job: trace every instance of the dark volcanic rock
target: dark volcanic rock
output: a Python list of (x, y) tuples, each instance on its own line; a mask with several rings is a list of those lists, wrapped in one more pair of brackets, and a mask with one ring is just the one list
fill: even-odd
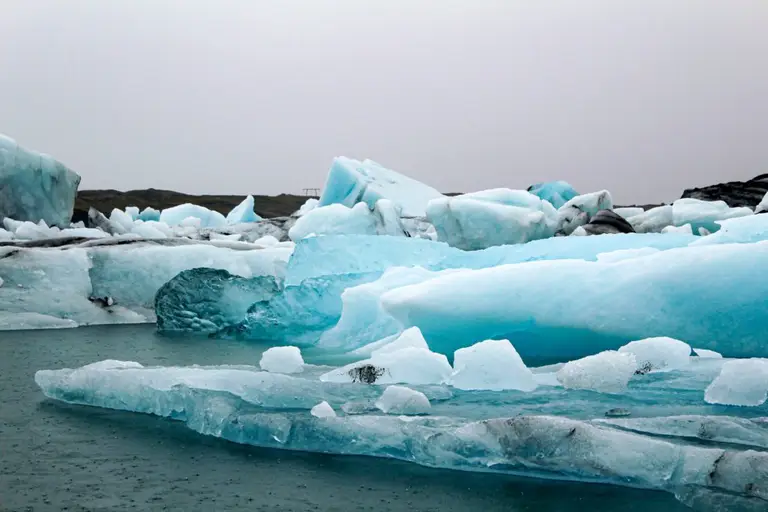
[(744, 182), (737, 181), (718, 184), (700, 188), (686, 189), (681, 198), (692, 198), (709, 201), (722, 200), (732, 207), (741, 207), (746, 206), (754, 209), (768, 192), (768, 174), (763, 174)]

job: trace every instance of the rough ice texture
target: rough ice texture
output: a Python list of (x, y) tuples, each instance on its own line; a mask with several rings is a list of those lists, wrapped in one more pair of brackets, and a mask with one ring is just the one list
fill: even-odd
[(454, 370), (450, 382), (453, 387), (466, 390), (491, 390), (495, 391), (508, 390), (531, 391), (537, 387), (532, 373), (526, 366), (511, 343), (507, 340), (487, 340), (465, 348), (457, 350), (454, 355)]
[(715, 232), (720, 228), (718, 221), (735, 218), (754, 215), (753, 209), (746, 207), (731, 208), (728, 204), (723, 201), (703, 201), (691, 198), (683, 198), (675, 201), (672, 206), (672, 224), (676, 226), (681, 226), (687, 224), (691, 224), (694, 233), (698, 233), (700, 228), (703, 228), (710, 232)]
[(430, 401), (424, 393), (403, 386), (391, 385), (386, 388), (379, 399), (375, 402), (375, 406), (380, 410), (386, 414), (394, 414), (415, 415), (428, 413), (430, 409)]
[(719, 359), (723, 358), (722, 354), (718, 353), (719, 352), (698, 348), (694, 348), (692, 349), (696, 356), (703, 358)]
[(426, 204), (432, 199), (443, 196), (437, 190), (413, 179), (386, 168), (371, 160), (358, 161), (347, 157), (336, 157), (332, 164), (319, 203), (320, 207), (338, 203), (350, 207), (362, 201), (368, 204), (372, 210), (379, 199), (389, 199), (399, 207), (403, 216), (412, 217), (425, 217)]
[[(691, 408), (697, 402), (699, 412), (713, 410), (701, 402), (702, 387), (668, 390), (646, 376), (628, 390), (629, 395), (606, 395), (542, 386), (531, 394), (495, 393), (479, 403), (477, 394), (465, 393), (433, 401), (427, 417), (384, 416), (376, 413), (330, 418), (321, 422), (310, 410), (322, 401), (335, 408), (354, 401), (374, 402), (382, 392), (378, 386), (321, 383), (316, 380), (256, 371), (243, 367), (144, 368), (136, 364), (105, 363), (77, 369), (45, 370), (35, 373), (35, 381), (48, 397), (67, 402), (171, 417), (200, 433), (256, 446), (341, 454), (393, 457), (429, 466), (465, 470), (510, 472), (561, 479), (600, 482), (670, 491), (686, 502), (704, 497), (715, 500), (722, 510), (765, 510), (768, 500), (768, 453), (768, 431), (764, 420), (729, 416), (675, 415), (609, 420), (600, 418), (607, 407), (627, 404), (653, 403), (657, 407)], [(732, 407), (729, 412), (733, 415), (745, 410)], [(647, 395), (643, 395), (644, 378)]]
[(452, 197), (443, 197), (430, 201), (426, 211), (427, 219), (435, 226), (439, 240), (463, 250), (477, 250), (499, 245), (518, 244), (553, 236), (557, 225), (557, 210), (548, 202), (526, 191), (505, 189), (493, 189)]
[(155, 296), (154, 307), (158, 330), (167, 332), (178, 331), (188, 331), (202, 333), (214, 333), (223, 328), (243, 321), (251, 305), (257, 301), (268, 300), (281, 291), (281, 282), (273, 276), (256, 276), (247, 278), (235, 275), (223, 269), (203, 268), (195, 268), (182, 271), (160, 287)]
[(393, 203), (387, 200), (379, 200), (372, 209), (363, 201), (349, 208), (342, 204), (333, 204), (313, 209), (300, 217), (289, 231), (289, 237), (295, 241), (311, 236), (332, 235), (340, 235), (344, 234), (353, 235), (384, 235), (405, 236)]
[(304, 362), (299, 348), (292, 346), (283, 346), (281, 347), (273, 347), (264, 352), (261, 358), (259, 365), (263, 370), (274, 373), (292, 374), (302, 372), (304, 368)]
[(165, 209), (161, 212), (159, 220), (171, 226), (181, 225), (186, 220), (190, 218), (195, 219), (199, 219), (201, 227), (215, 228), (226, 225), (226, 218), (220, 213), (201, 206), (188, 203)]
[(227, 224), (232, 224), (256, 222), (261, 220), (261, 217), (254, 212), (254, 199), (252, 195), (248, 195), (239, 205), (232, 209), (226, 217)]
[(761, 214), (730, 219), (716, 222), (722, 227), (717, 232), (695, 241), (691, 245), (710, 245), (728, 243), (749, 243), (768, 240), (768, 215)]
[[(383, 308), (405, 327), (418, 326), (432, 350), (446, 354), (481, 340), (493, 338), (515, 339), (515, 348), (524, 357), (533, 355), (571, 358), (621, 346), (630, 341), (657, 336), (668, 336), (733, 357), (768, 356), (768, 332), (763, 328), (768, 275), (758, 270), (768, 258), (768, 241), (752, 244), (732, 244), (674, 249), (610, 263), (572, 260), (540, 261), (476, 270), (467, 270), (387, 292), (381, 298)], [(670, 239), (682, 238), (677, 236), (658, 235)]]
[(556, 230), (559, 234), (566, 235), (570, 235), (577, 227), (586, 225), (595, 214), (601, 210), (611, 210), (613, 207), (613, 202), (610, 193), (606, 190), (576, 196), (569, 200), (557, 210), (557, 221)]
[(559, 208), (571, 199), (579, 195), (568, 182), (562, 181), (554, 181), (535, 184), (528, 188), (529, 192), (550, 203), (556, 208)]
[(589, 390), (606, 393), (618, 393), (624, 390), (637, 368), (637, 362), (633, 354), (614, 351), (605, 351), (584, 358), (566, 363), (557, 373), (557, 379), (565, 388)]
[(764, 404), (768, 396), (768, 359), (752, 359), (728, 361), (723, 364), (720, 374), (707, 388), (705, 392), (705, 399), (708, 403), (717, 404), (743, 406), (758, 406)]
[(673, 225), (673, 209), (672, 205), (665, 205), (653, 208), (644, 212), (626, 219), (638, 233), (650, 233), (661, 232), (663, 228), (668, 226)]
[(690, 362), (691, 348), (686, 342), (666, 337), (656, 337), (633, 341), (619, 348), (619, 352), (633, 354), (636, 359), (638, 372), (644, 373), (661, 370), (673, 370), (686, 367)]
[(138, 219), (144, 221), (159, 221), (160, 219), (161, 212), (151, 207), (146, 207), (139, 215)]
[(318, 207), (319, 203), (319, 199), (314, 198), (310, 198), (292, 215), (296, 217), (300, 217), (308, 213)]
[(337, 416), (335, 411), (327, 401), (323, 401), (315, 406), (310, 410), (311, 415), (318, 418), (328, 418)]
[(0, 134), (0, 218), (9, 217), (16, 220), (37, 222), (43, 220), (48, 226), (68, 227), (72, 216), (77, 190), (81, 179), (79, 175), (50, 156), (23, 148), (14, 140)]
[(358, 382), (370, 384), (395, 384), (399, 383), (419, 385), (428, 384), (439, 384), (447, 381), (453, 371), (445, 356), (420, 348), (406, 348), (394, 351), (374, 354), (371, 358), (344, 366), (321, 375), (320, 380), (326, 382)]

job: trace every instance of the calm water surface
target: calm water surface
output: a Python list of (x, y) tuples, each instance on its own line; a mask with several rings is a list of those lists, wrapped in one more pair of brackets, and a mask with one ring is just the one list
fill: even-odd
[(105, 326), (62, 330), (0, 332), (0, 511), (164, 510), (195, 511), (263, 510), (276, 511), (537, 511), (647, 511), (660, 512), (689, 510), (667, 494), (591, 484), (564, 483), (495, 475), (435, 470), (406, 463), (374, 458), (324, 455), (255, 448), (199, 435), (170, 420), (144, 415), (63, 404), (46, 399), (33, 382), (35, 370), (78, 366), (105, 359), (130, 360), (152, 365), (226, 364), (257, 364), (265, 347), (252, 344), (185, 338), (166, 338), (156, 334), (153, 326)]

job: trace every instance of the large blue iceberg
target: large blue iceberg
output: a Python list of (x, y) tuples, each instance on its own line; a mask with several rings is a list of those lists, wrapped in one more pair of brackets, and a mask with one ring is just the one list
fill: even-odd
[(49, 226), (69, 227), (74, 207), (77, 190), (81, 179), (79, 175), (50, 156), (23, 148), (14, 140), (0, 134), (0, 219), (7, 217), (17, 220), (35, 222), (42, 220)]
[(570, 184), (564, 181), (555, 181), (551, 182), (538, 183), (533, 185), (528, 188), (529, 192), (550, 203), (556, 208), (562, 207), (566, 202), (579, 195)]

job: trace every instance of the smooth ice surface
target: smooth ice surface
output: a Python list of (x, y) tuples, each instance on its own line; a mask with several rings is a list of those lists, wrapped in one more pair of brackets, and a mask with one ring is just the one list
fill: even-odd
[(466, 250), (477, 250), (499, 245), (518, 244), (553, 236), (557, 225), (557, 210), (548, 202), (526, 191), (506, 189), (493, 189), (452, 197), (443, 197), (430, 201), (426, 211), (427, 219), (435, 226), (439, 240), (446, 242), (451, 246)]
[(214, 333), (223, 328), (243, 321), (253, 302), (268, 300), (281, 291), (281, 282), (271, 275), (265, 276), (241, 277), (222, 269), (208, 268), (194, 268), (181, 272), (160, 287), (155, 296), (154, 307), (158, 330), (164, 332), (188, 331), (202, 333)]
[(507, 340), (488, 340), (457, 350), (454, 355), (454, 370), (450, 382), (453, 387), (465, 390), (491, 390), (495, 391), (508, 390), (531, 391), (537, 387), (532, 373), (526, 366), (511, 343)]
[(252, 195), (248, 195), (239, 205), (232, 209), (226, 217), (226, 223), (230, 224), (247, 223), (260, 221), (261, 217), (254, 212), (254, 199)]
[(768, 215), (763, 214), (740, 217), (716, 222), (721, 226), (719, 230), (712, 234), (695, 241), (691, 244), (699, 246), (728, 243), (749, 243), (768, 240)]
[(226, 218), (220, 213), (201, 206), (188, 203), (165, 209), (161, 212), (159, 220), (171, 226), (181, 225), (188, 218), (199, 219), (202, 227), (214, 228), (226, 225)]
[(424, 393), (403, 386), (391, 385), (386, 388), (379, 399), (375, 402), (375, 406), (380, 410), (386, 414), (394, 414), (415, 415), (428, 413), (430, 408), (430, 404), (429, 400)]
[(708, 403), (743, 406), (758, 406), (764, 404), (768, 396), (768, 359), (751, 359), (727, 361), (723, 364), (720, 374), (707, 388), (705, 392), (705, 399)]
[(327, 418), (336, 417), (337, 415), (335, 411), (327, 401), (323, 401), (316, 405), (310, 410), (310, 414), (315, 417), (320, 418)]
[(722, 359), (722, 354), (714, 351), (698, 348), (694, 348), (692, 349), (696, 356), (703, 358)]
[(615, 213), (626, 219), (638, 215), (643, 214), (645, 210), (641, 207), (621, 207), (612, 209)]
[[(257, 371), (254, 367), (142, 367), (138, 364), (110, 361), (76, 369), (44, 370), (35, 373), (35, 381), (48, 397), (68, 402), (158, 415), (181, 421), (195, 431), (235, 442), (267, 447), (341, 454), (391, 457), (434, 467), (481, 471), (498, 471), (550, 478), (609, 483), (670, 491), (685, 501), (701, 495), (717, 502), (722, 510), (764, 510), (768, 500), (765, 489), (768, 484), (768, 427), (765, 406), (755, 408), (713, 407), (702, 402), (704, 388), (723, 363), (703, 360), (680, 372), (638, 375), (622, 394), (603, 394), (543, 385), (529, 393), (512, 392), (447, 392), (440, 386), (412, 387), (432, 401), (426, 415), (411, 417), (380, 414), (374, 405), (383, 392), (380, 386), (320, 382), (312, 375), (290, 376)], [(634, 414), (631, 418), (605, 419), (604, 412), (617, 408), (627, 408)], [(355, 411), (337, 416), (319, 414), (318, 403), (328, 403), (324, 410)]]
[(535, 184), (528, 188), (529, 192), (550, 203), (556, 208), (559, 208), (571, 199), (579, 195), (568, 182), (562, 181), (553, 181)]
[[(381, 298), (382, 307), (405, 327), (418, 326), (432, 350), (447, 354), (478, 341), (493, 338), (515, 339), (515, 348), (524, 358), (531, 355), (570, 358), (618, 348), (630, 341), (657, 336), (669, 336), (699, 347), (720, 352), (726, 356), (768, 356), (768, 332), (763, 328), (768, 276), (759, 270), (768, 258), (768, 241), (751, 244), (731, 244), (672, 249), (616, 262), (600, 262), (569, 260), (540, 261), (475, 270), (466, 270), (387, 292)], [(677, 240), (683, 236), (658, 235)], [(611, 235), (597, 238), (611, 239), (620, 235)]]
[(646, 372), (664, 370), (672, 370), (686, 367), (690, 363), (691, 346), (682, 341), (666, 337), (655, 337), (633, 341), (619, 348), (619, 352), (633, 354), (636, 359), (638, 371)]
[(660, 233), (667, 234), (681, 234), (690, 235), (694, 234), (691, 224), (685, 224), (679, 227), (675, 226), (667, 226), (662, 229)]
[(396, 351), (373, 354), (369, 359), (356, 362), (323, 374), (319, 379), (324, 382), (361, 382), (371, 384), (398, 384), (398, 383), (419, 385), (430, 384), (439, 384), (448, 380), (453, 370), (444, 355), (435, 353), (423, 348), (405, 348)]
[(718, 221), (735, 218), (754, 215), (752, 209), (747, 207), (731, 208), (728, 204), (723, 201), (704, 201), (692, 198), (683, 198), (675, 201), (672, 205), (672, 224), (676, 226), (681, 226), (687, 224), (691, 224), (694, 233), (698, 233), (701, 227), (712, 233), (719, 229)]
[(48, 155), (23, 148), (15, 140), (0, 134), (0, 218), (9, 217), (17, 220), (37, 222), (43, 220), (50, 226), (68, 227), (72, 216), (76, 194), (81, 179), (79, 175)]
[(656, 233), (661, 232), (664, 228), (673, 224), (673, 209), (672, 205), (663, 205), (651, 209), (627, 219), (628, 221), (638, 233)]
[(379, 199), (389, 199), (399, 207), (403, 216), (412, 217), (423, 217), (428, 202), (432, 199), (443, 196), (437, 190), (413, 179), (386, 168), (371, 160), (360, 161), (345, 157), (336, 157), (333, 162), (319, 201), (319, 206), (327, 206), (336, 203), (351, 207), (360, 202), (365, 202), (372, 210)]
[(566, 363), (557, 373), (557, 380), (566, 388), (588, 390), (606, 393), (618, 393), (624, 390), (638, 367), (634, 354), (626, 352), (605, 351), (584, 358)]
[(365, 356), (372, 356), (392, 352), (406, 348), (416, 348), (427, 349), (429, 348), (420, 331), (417, 327), (412, 327), (399, 334), (390, 336), (364, 346), (351, 352), (352, 355)]
[(263, 370), (274, 373), (292, 374), (302, 372), (304, 368), (304, 362), (299, 348), (292, 346), (283, 346), (281, 347), (273, 347), (264, 352), (259, 363), (259, 365)]

